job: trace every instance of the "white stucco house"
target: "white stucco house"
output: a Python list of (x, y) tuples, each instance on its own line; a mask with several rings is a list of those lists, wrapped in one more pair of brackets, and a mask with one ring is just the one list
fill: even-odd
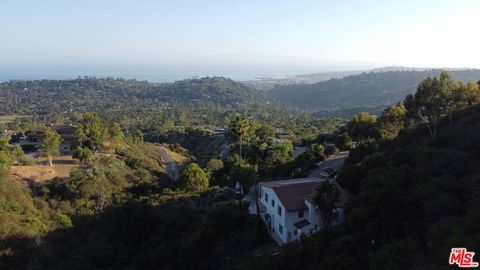
[[(329, 180), (312, 177), (308, 178), (304, 178), (264, 182), (259, 183), (259, 188), (258, 192), (260, 209), (260, 214), (273, 238), (280, 245), (299, 239), (301, 234), (308, 235), (318, 230), (322, 227), (322, 221), (321, 214), (312, 201), (313, 196), (316, 188), (320, 182)], [(336, 205), (332, 225), (337, 225), (344, 222), (344, 212), (345, 204), (349, 197), (349, 192), (337, 185), (340, 192), (340, 197)]]

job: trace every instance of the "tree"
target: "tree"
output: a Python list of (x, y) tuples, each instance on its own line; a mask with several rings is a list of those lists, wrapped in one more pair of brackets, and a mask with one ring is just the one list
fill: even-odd
[(82, 118), (79, 125), (76, 129), (75, 134), (77, 139), (78, 139), (82, 146), (90, 148), (92, 150), (97, 149), (103, 147), (103, 144), (107, 138), (108, 130), (103, 123), (98, 115), (94, 113), (89, 112), (85, 112), (82, 116)]
[(239, 146), (239, 155), (242, 156), (242, 145), (246, 136), (248, 133), (250, 126), (246, 118), (242, 116), (237, 116), (234, 121), (233, 120), (230, 124), (230, 135), (238, 142)]
[(362, 140), (370, 138), (374, 138), (378, 137), (378, 132), (376, 129), (375, 123), (376, 119), (367, 112), (362, 112), (352, 117), (352, 119), (348, 122), (347, 127), (349, 136), (350, 136), (355, 140)]
[(111, 139), (117, 144), (123, 143), (124, 139), (124, 134), (120, 126), (117, 122), (114, 122), (111, 126), (109, 132)]
[(339, 150), (335, 145), (331, 144), (332, 145), (327, 145), (325, 148), (325, 152), (324, 152), (326, 156), (329, 156), (337, 154), (339, 151)]
[(275, 133), (273, 127), (269, 125), (260, 125), (260, 127), (256, 128), (255, 131), (255, 135), (258, 141), (261, 142), (267, 142), (267, 141), (275, 136)]
[(416, 105), (411, 107), (418, 112), (413, 114), (419, 115), (419, 120), (425, 123), (429, 130), (432, 139), (436, 137), (437, 131), (438, 120), (449, 111), (449, 97), (451, 80), (447, 72), (442, 72), (440, 79), (428, 77), (420, 83), (414, 96), (414, 104)]
[(45, 155), (47, 156), (48, 160), (49, 166), (53, 166), (53, 156), (58, 155), (59, 153), (59, 147), (61, 142), (61, 138), (59, 134), (55, 131), (49, 128), (44, 129), (44, 134), (42, 142), (42, 149)]
[(318, 143), (314, 143), (316, 144), (312, 144), (309, 148), (309, 152), (313, 154), (315, 158), (315, 161), (322, 161), (326, 158), (325, 153), (325, 148), (322, 144)]
[[(113, 202), (115, 198), (114, 194), (119, 193), (123, 185), (121, 181), (116, 177), (107, 176), (108, 170), (105, 166), (100, 163), (97, 163), (86, 170), (78, 170), (71, 173), (70, 180), (66, 185), (68, 192), (73, 195), (77, 202), (75, 204), (83, 206), (88, 209), (89, 208), (93, 210), (102, 212), (107, 206)], [(105, 159), (104, 162), (109, 163)]]
[(248, 191), (255, 183), (257, 177), (255, 167), (239, 156), (238, 155), (234, 155), (230, 158), (229, 163), (230, 163), (228, 177), (229, 185), (233, 187), (237, 181), (241, 184), (245, 191), (249, 192)]
[(73, 154), (73, 158), (75, 158), (79, 160), (81, 162), (88, 162), (92, 160), (93, 156), (93, 154), (90, 149), (89, 149), (85, 147), (80, 147), (80, 146), (76, 148)]
[(406, 115), (408, 120), (414, 123), (422, 123), (427, 126), (432, 139), (436, 137), (437, 133), (438, 120), (443, 116), (448, 116), (450, 121), (450, 126), (453, 127), (453, 112), (457, 109), (463, 108), (480, 103), (480, 90), (477, 84), (471, 82), (466, 84), (460, 81), (454, 81), (451, 77), (448, 72), (443, 71), (438, 79), (429, 77), (422, 81), (417, 88), (415, 95), (407, 95), (403, 104), (407, 111)]
[(73, 224), (69, 216), (62, 214), (56, 214), (53, 218), (58, 228), (63, 229), (71, 229), (73, 226)]
[(348, 150), (350, 150), (353, 144), (351, 137), (349, 136), (347, 132), (344, 132), (344, 133), (337, 135), (335, 142), (336, 147), (343, 151)]
[(0, 168), (2, 169), (9, 170), (11, 167), (13, 163), (13, 161), (9, 153), (6, 151), (1, 150), (0, 153)]
[(216, 159), (211, 159), (207, 164), (207, 169), (212, 172), (214, 172), (223, 169), (224, 165), (222, 160)]
[(184, 171), (180, 178), (180, 182), (181, 186), (185, 191), (190, 192), (200, 192), (206, 190), (209, 186), (209, 176), (198, 164), (194, 163), (190, 163)]
[(16, 145), (15, 146), (10, 144), (7, 138), (0, 138), (0, 167), (4, 169), (9, 170), (13, 163), (17, 161), (21, 160), (24, 158), (24, 154), (22, 149), (20, 146)]
[(464, 83), (463, 81), (457, 81), (455, 87), (451, 97), (453, 99), (454, 109), (460, 109), (464, 108), (480, 103), (480, 88), (478, 84), (473, 82)]
[(379, 130), (381, 138), (388, 140), (391, 140), (397, 136), (401, 129), (405, 128), (407, 123), (407, 110), (403, 104), (395, 104), (387, 107), (381, 115), (377, 119), (377, 123)]
[(317, 186), (315, 196), (314, 194), (313, 201), (320, 212), (323, 220), (324, 229), (327, 230), (331, 227), (332, 220), (333, 218), (333, 214), (336, 208), (335, 205), (338, 200), (340, 193), (335, 184), (330, 180), (324, 180)]
[(293, 144), (289, 142), (283, 142), (279, 143), (274, 143), (270, 145), (267, 151), (266, 155), (265, 164), (266, 168), (272, 169), (274, 170), (279, 166), (283, 165), (292, 160), (291, 154), (293, 150)]

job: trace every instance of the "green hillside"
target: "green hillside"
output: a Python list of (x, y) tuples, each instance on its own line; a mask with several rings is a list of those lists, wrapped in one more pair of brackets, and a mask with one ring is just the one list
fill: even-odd
[(155, 84), (144, 81), (104, 78), (81, 78), (70, 80), (11, 81), (0, 84), (0, 114), (44, 114), (67, 113), (74, 111), (91, 111), (114, 110), (141, 110), (146, 108), (155, 109), (160, 109), (176, 105), (184, 105), (202, 107), (206, 106), (232, 108), (236, 108), (263, 101), (262, 95), (256, 91), (244, 85), (222, 77), (207, 78), (183, 80), (173, 83)]
[[(357, 112), (372, 107), (382, 106), (400, 101), (409, 93), (413, 93), (420, 82), (427, 77), (438, 76), (442, 70), (427, 70), (425, 71), (392, 71), (363, 73), (359, 75), (348, 76), (340, 79), (334, 79), (314, 84), (299, 84), (276, 86), (269, 93), (275, 99), (285, 104), (292, 106), (319, 111), (339, 111), (336, 113), (343, 113), (340, 110), (364, 107), (356, 110)], [(471, 81), (476, 81), (480, 80), (480, 70), (451, 70), (452, 77), (458, 80)]]

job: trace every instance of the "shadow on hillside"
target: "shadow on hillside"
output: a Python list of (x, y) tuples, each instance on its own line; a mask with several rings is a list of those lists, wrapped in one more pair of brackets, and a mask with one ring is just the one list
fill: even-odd
[(155, 206), (138, 202), (131, 202), (118, 206), (107, 207), (101, 214), (90, 216), (72, 216), (74, 227), (70, 229), (52, 231), (42, 237), (35, 238), (11, 237), (0, 241), (0, 269), (166, 269), (218, 269), (231, 265), (260, 244), (254, 217), (232, 205), (223, 205), (211, 208), (193, 207), (188, 199)]

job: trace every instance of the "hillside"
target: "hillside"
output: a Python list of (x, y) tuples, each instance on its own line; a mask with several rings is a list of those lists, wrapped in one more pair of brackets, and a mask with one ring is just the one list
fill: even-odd
[(448, 258), (452, 247), (464, 247), (478, 254), (480, 243), (480, 142), (476, 139), (480, 133), (480, 105), (471, 107), (452, 114), (452, 127), (448, 117), (441, 119), (438, 131), (438, 137), (432, 140), (425, 125), (403, 130), (395, 140), (378, 144), (366, 143), (351, 152), (346, 166), (339, 176), (338, 182), (356, 194), (348, 209), (346, 227), (338, 228), (328, 233), (321, 233), (297, 243), (282, 248), (276, 257), (266, 256), (254, 259), (241, 269), (398, 269), (448, 269)]
[(205, 106), (231, 108), (236, 108), (264, 101), (263, 96), (258, 92), (244, 85), (222, 77), (206, 78), (184, 80), (173, 83), (155, 84), (144, 81), (129, 80), (108, 78), (81, 78), (70, 80), (11, 81), (0, 84), (0, 114), (50, 115), (59, 113), (66, 114), (73, 112), (112, 110), (131, 110), (158, 109), (174, 106), (190, 106), (198, 107)]
[(260, 78), (253, 80), (241, 82), (246, 85), (259, 90), (263, 91), (267, 91), (272, 89), (277, 85), (283, 85), (306, 84), (312, 84), (333, 79), (337, 79), (353, 75), (361, 74), (364, 71), (334, 71), (330, 72), (323, 72), (317, 73), (303, 74), (278, 78)]
[[(397, 71), (375, 72), (363, 73), (359, 75), (348, 76), (340, 79), (334, 79), (314, 84), (277, 85), (268, 93), (275, 99), (285, 104), (318, 111), (329, 111), (341, 109), (353, 109), (359, 107), (377, 107), (396, 102), (402, 100), (406, 94), (414, 92), (420, 81), (429, 76), (438, 76), (442, 70), (426, 70), (424, 71)], [(456, 80), (477, 81), (480, 79), (480, 70), (452, 70), (451, 73)]]

